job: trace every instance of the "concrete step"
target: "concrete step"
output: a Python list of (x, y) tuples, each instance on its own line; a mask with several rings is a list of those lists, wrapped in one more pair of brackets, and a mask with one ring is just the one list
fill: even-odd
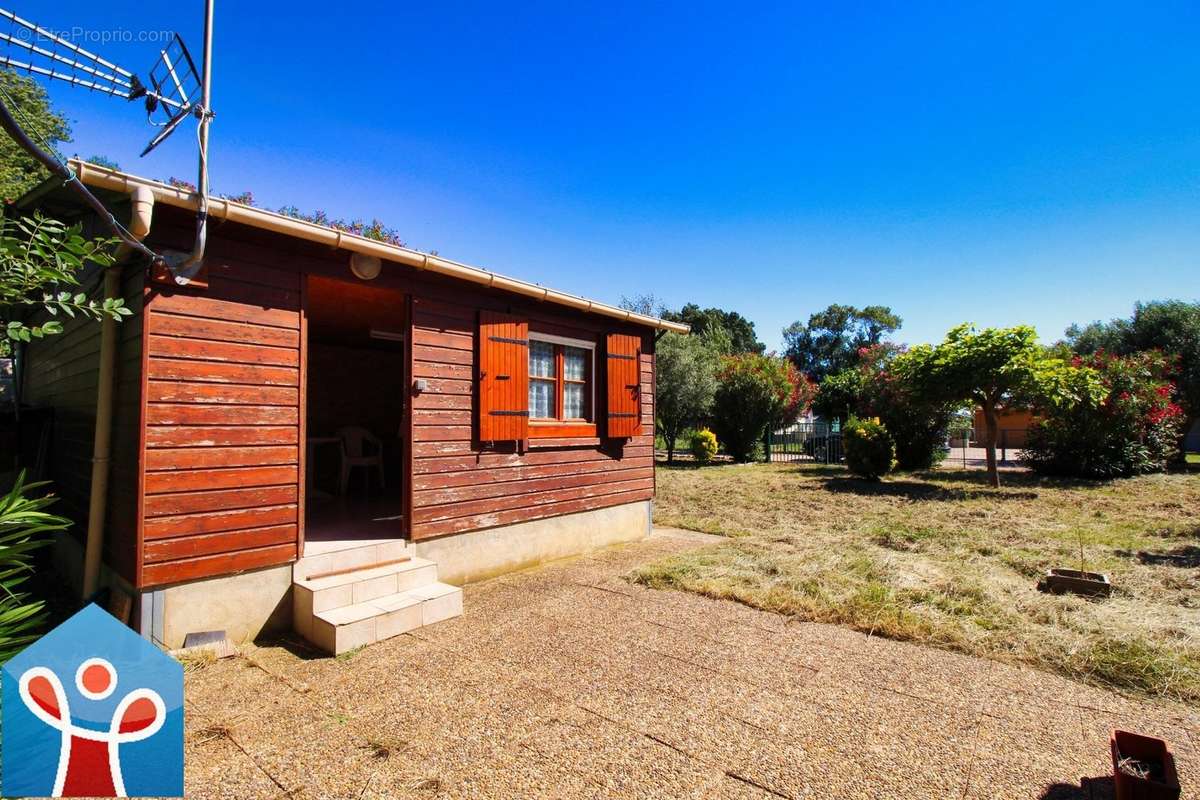
[(305, 556), (297, 561), (293, 568), (293, 580), (304, 580), (310, 577), (356, 569), (399, 560), (414, 555), (414, 550), (408, 541), (403, 539), (385, 539), (381, 540), (349, 540), (325, 542), (314, 541), (305, 543)]
[(297, 613), (316, 613), (360, 603), (437, 582), (437, 568), (433, 561), (417, 558), (407, 558), (402, 560), (305, 580), (293, 580), (293, 588)]
[(381, 596), (362, 602), (314, 613), (310, 616), (310, 633), (305, 636), (320, 648), (336, 655), (370, 644), (440, 621), (461, 615), (463, 608), (461, 588), (435, 582), (415, 588)]

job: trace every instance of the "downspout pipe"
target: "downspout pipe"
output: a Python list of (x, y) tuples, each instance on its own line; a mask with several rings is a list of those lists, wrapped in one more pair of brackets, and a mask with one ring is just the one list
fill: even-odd
[(198, 201), (196, 234), (193, 250), (181, 263), (171, 266), (171, 272), (177, 285), (187, 285), (201, 269), (206, 249), (209, 198), (208, 159), (209, 127), (213, 114), (211, 110), (211, 79), (213, 12), (214, 0), (206, 0), (203, 35), (203, 54), (200, 104), (196, 110), (199, 120), (199, 161), (197, 185)]
[[(118, 320), (106, 316), (101, 322), (97, 397), (88, 518), (85, 546), (82, 592), (83, 599), (93, 596), (98, 588), (106, 520), (112, 444), (113, 403), (116, 379), (116, 358), (118, 346)], [(154, 206), (154, 193), (147, 187), (139, 186), (131, 193), (131, 218), (127, 231), (140, 243), (149, 234)], [(123, 244), (118, 249), (113, 264), (105, 268), (103, 293), (105, 298), (121, 297), (121, 279), (124, 265), (134, 250), (134, 246)]]

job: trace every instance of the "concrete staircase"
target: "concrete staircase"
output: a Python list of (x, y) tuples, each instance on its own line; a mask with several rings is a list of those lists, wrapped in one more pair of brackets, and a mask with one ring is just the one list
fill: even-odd
[(438, 581), (436, 563), (415, 556), (405, 540), (319, 542), (310, 543), (303, 558), (293, 568), (294, 629), (306, 639), (327, 652), (338, 654), (463, 614), (462, 589)]

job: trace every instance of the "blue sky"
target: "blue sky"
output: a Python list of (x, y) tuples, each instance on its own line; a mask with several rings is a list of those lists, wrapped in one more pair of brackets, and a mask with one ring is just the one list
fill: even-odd
[[(1200, 8), (1195, 3), (1081, 4), (596, 3), (305, 4), (217, 0), (211, 174), (216, 192), (252, 191), (264, 207), (292, 204), (348, 217), (380, 217), (418, 248), (610, 302), (650, 291), (675, 308), (688, 301), (738, 310), (756, 323), (761, 339), (777, 348), (780, 328), (833, 302), (890, 305), (906, 320), (899, 339), (930, 342), (964, 319), (990, 325), (1032, 323), (1050, 341), (1069, 323), (1128, 314), (1135, 299), (1200, 298)], [(136, 156), (152, 133), (137, 108), (64, 86), (52, 95), (75, 122), (73, 152), (105, 154), (139, 175), (194, 177), (195, 137), (182, 133), (144, 160)], [(12, 1), (5, 6), (50, 28), (94, 31), (178, 29), (198, 53), (202, 3)], [(157, 53), (152, 43), (93, 44), (121, 65), (144, 73)]]

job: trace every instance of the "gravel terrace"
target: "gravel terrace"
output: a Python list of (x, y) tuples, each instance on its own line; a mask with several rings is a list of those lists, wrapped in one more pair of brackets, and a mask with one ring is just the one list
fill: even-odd
[(877, 798), (1041, 798), (1059, 800), (1112, 797), (1107, 732), (1117, 726), (1165, 736), (1175, 746), (1186, 797), (1200, 797), (1200, 710), (1134, 700), (1037, 672), (752, 610), (731, 602), (631, 585), (621, 577), (637, 564), (714, 541), (703, 534), (661, 529), (651, 539), (467, 587), (465, 615), (336, 659), (319, 656), (296, 643), (244, 648), (241, 656), (190, 669), (187, 676), (186, 790), (188, 798), (510, 798), (514, 797)]

